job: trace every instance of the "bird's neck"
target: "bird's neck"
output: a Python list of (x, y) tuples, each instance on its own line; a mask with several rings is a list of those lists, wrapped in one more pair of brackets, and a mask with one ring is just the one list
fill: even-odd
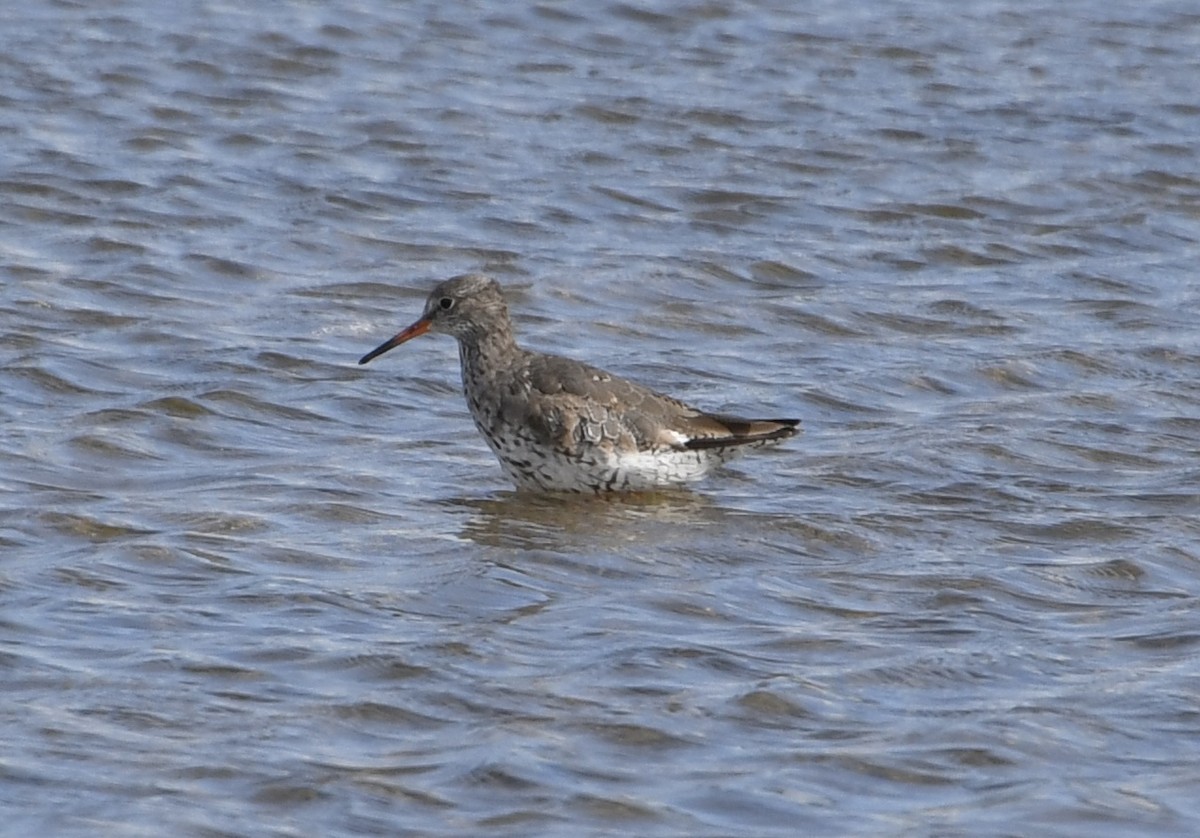
[(497, 377), (516, 362), (521, 352), (517, 345), (511, 329), (492, 329), (483, 334), (470, 336), (459, 340), (460, 358), (464, 382)]

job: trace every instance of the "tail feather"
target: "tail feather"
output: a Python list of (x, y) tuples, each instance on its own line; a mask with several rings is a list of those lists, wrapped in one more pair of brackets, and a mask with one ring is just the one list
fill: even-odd
[(751, 420), (719, 415), (709, 415), (704, 417), (712, 421), (705, 433), (694, 436), (684, 443), (683, 447), (690, 450), (700, 450), (745, 445), (752, 445), (788, 438), (798, 433), (799, 419), (771, 419)]

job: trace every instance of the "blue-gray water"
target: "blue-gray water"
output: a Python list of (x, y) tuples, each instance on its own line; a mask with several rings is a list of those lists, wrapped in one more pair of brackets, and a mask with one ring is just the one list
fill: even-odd
[[(0, 827), (3, 835), (1193, 836), (1200, 828), (1200, 328), (1200, 16), (1193, 2), (583, 3), (165, 2), (11, 3), (0, 12)], [(426, 337), (361, 368), (356, 358), (413, 319), (433, 282), (464, 270), (489, 270), (505, 283), (526, 344), (586, 359), (712, 409), (804, 418), (805, 436), (747, 457), (692, 491), (639, 500), (567, 501), (514, 494), (468, 420), (452, 340)]]

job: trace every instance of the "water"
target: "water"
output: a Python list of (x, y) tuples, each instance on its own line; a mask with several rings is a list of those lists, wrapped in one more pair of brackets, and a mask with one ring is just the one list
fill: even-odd
[[(1, 11), (0, 338), (0, 673), (4, 686), (0, 832), (13, 835), (1190, 835), (1196, 833), (1200, 432), (1199, 147), (1200, 17), (1188, 3), (582, 4), (195, 3), (114, 2), (29, 4)], [(465, 414), (451, 340), (425, 337), (362, 369), (356, 358), (413, 319), (433, 282), (464, 270), (490, 270), (506, 284), (525, 344), (587, 359), (713, 409), (803, 417), (805, 436), (751, 455), (692, 491), (642, 499), (560, 500), (514, 494)]]

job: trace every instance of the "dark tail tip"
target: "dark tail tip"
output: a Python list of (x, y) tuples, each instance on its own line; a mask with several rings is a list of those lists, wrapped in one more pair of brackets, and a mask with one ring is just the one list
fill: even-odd
[(782, 419), (748, 420), (720, 417), (720, 421), (728, 428), (729, 435), (710, 437), (697, 437), (688, 441), (684, 447), (692, 450), (718, 448), (725, 448), (733, 446), (748, 445), (786, 439), (798, 433), (799, 419)]

